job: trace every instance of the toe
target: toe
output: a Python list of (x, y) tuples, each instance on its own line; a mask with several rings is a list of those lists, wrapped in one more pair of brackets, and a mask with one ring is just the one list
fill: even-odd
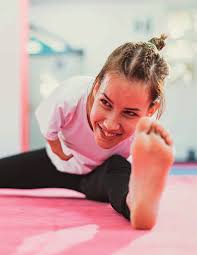
[(152, 120), (148, 117), (142, 117), (139, 121), (137, 125), (136, 130), (138, 132), (142, 132), (149, 133), (151, 129), (152, 124)]
[(173, 145), (173, 141), (170, 135), (168, 134), (165, 139), (168, 145)]
[(154, 132), (159, 135), (163, 138), (166, 144), (170, 145), (174, 144), (173, 143), (172, 139), (168, 131), (165, 129), (164, 128), (158, 121), (154, 121), (156, 122), (153, 122), (151, 131)]

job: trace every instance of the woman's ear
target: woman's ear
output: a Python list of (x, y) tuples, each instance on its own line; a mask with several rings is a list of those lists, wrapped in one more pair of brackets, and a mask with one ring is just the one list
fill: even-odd
[(154, 113), (158, 110), (160, 106), (160, 102), (158, 101), (156, 101), (153, 103), (152, 104), (149, 108), (147, 112), (147, 115), (145, 116), (152, 117), (150, 116), (154, 115)]

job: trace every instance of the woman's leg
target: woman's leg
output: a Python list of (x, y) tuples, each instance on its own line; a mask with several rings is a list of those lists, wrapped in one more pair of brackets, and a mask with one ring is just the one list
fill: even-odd
[(118, 212), (122, 214), (125, 218), (130, 219), (130, 212), (126, 202), (126, 197), (128, 193), (128, 188), (129, 180), (131, 172), (131, 165), (126, 159), (119, 155), (113, 155), (108, 159), (101, 165), (96, 168), (92, 172), (88, 174), (83, 176), (81, 183), (81, 192), (85, 194), (88, 199), (105, 202), (110, 202), (113, 208)]
[(0, 159), (0, 188), (11, 188), (22, 189), (45, 188), (66, 188), (75, 190), (79, 192), (80, 186), (81, 176), (72, 174), (63, 173), (57, 170), (48, 157), (44, 148), (39, 150), (36, 150)]
[(69, 174), (58, 171), (47, 156), (45, 149), (40, 149), (0, 159), (0, 188), (32, 189), (35, 188), (66, 188), (75, 190), (84, 193), (88, 199), (96, 200), (97, 201), (110, 202), (113, 208), (118, 212), (124, 215), (128, 220), (130, 213), (126, 203), (126, 198), (128, 191), (128, 185), (131, 168), (130, 163), (122, 157), (118, 155), (112, 156), (101, 165), (95, 168), (91, 173), (84, 175)]

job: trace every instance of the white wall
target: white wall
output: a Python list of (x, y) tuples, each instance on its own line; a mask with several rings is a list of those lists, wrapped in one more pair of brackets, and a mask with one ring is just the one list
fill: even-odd
[(177, 84), (168, 87), (166, 94), (166, 98), (167, 104), (166, 110), (162, 120), (164, 124), (171, 132), (175, 142), (176, 148), (176, 154), (177, 158), (181, 159), (185, 159), (187, 150), (194, 149), (197, 156), (197, 88), (196, 84), (191, 84), (189, 87), (182, 84)]
[[(166, 14), (170, 8), (174, 9), (183, 7), (183, 10), (186, 10), (188, 6), (193, 6), (193, 10), (197, 8), (195, 1), (191, 1), (186, 5), (184, 1), (168, 1), (168, 5), (163, 1), (145, 1), (138, 3), (134, 1), (54, 1), (33, 1), (30, 10), (30, 21), (44, 27), (50, 31), (58, 34), (65, 38), (71, 44), (83, 47), (86, 51), (85, 70), (85, 74), (96, 74), (102, 66), (108, 54), (117, 46), (124, 42), (132, 40), (146, 40), (156, 34), (157, 35), (163, 32), (167, 32)], [(182, 83), (171, 86), (169, 81), (166, 92), (167, 98), (167, 107), (166, 112), (161, 120), (166, 128), (172, 132), (176, 147), (176, 157), (183, 160), (186, 156), (187, 149), (193, 148), (197, 151), (197, 110), (197, 103), (196, 99), (197, 93), (197, 87), (195, 83), (187, 87)], [(154, 31), (137, 33), (133, 30), (132, 23), (136, 16), (142, 23), (145, 16), (153, 17)]]
[(19, 105), (20, 71), (20, 26), (19, 1), (7, 0), (0, 2), (0, 8), (1, 12), (0, 19), (0, 36), (1, 40), (0, 45), (0, 108), (0, 157), (18, 152), (19, 152), (20, 148), (20, 124)]
[[(107, 1), (49, 1), (32, 1), (30, 8), (30, 21), (43, 26), (52, 32), (62, 35), (66, 40), (74, 45), (84, 47), (86, 51), (85, 73), (94, 75), (98, 72), (106, 58), (113, 48), (126, 41), (151, 38), (149, 33), (137, 34), (132, 29), (132, 20), (136, 17), (143, 21), (143, 16), (150, 15), (154, 15), (154, 31), (156, 35), (165, 29), (165, 10), (168, 4), (164, 5), (164, 1), (152, 1), (152, 3), (144, 1), (138, 5), (136, 1)], [(1, 14), (0, 31), (1, 40), (0, 55), (1, 80), (0, 85), (1, 90), (0, 99), (1, 132), (0, 133), (0, 156), (14, 153), (20, 151), (20, 46), (20, 28), (21, 30), (19, 7), (19, 1), (15, 1), (7, 0), (0, 3)], [(184, 158), (187, 149), (193, 146), (197, 152), (197, 120), (196, 116), (197, 102), (196, 103), (197, 88), (196, 84), (192, 84), (192, 87), (188, 88), (181, 84), (174, 86), (169, 86), (167, 90), (167, 95), (168, 107), (162, 121), (172, 132), (175, 142), (178, 158)], [(195, 9), (195, 1), (190, 1)], [(176, 5), (173, 0), (174, 6)]]
[[(85, 48), (87, 58), (86, 61), (86, 72), (95, 73), (99, 70), (105, 60), (107, 55), (116, 47), (120, 44), (137, 37), (133, 34), (132, 27), (132, 20), (142, 12), (142, 20), (144, 13), (152, 14), (152, 6), (145, 4), (144, 3), (143, 8), (139, 5), (126, 3), (122, 4), (120, 0), (115, 4), (108, 1), (105, 3), (99, 3), (99, 1), (74, 1), (72, 4), (72, 1), (38, 1), (38, 4), (32, 4), (30, 7), (30, 21), (36, 24), (38, 24), (50, 31), (60, 35), (73, 45), (80, 46)], [(154, 9), (158, 9), (158, 17), (159, 19), (160, 7), (161, 5), (156, 4)], [(138, 35), (138, 40), (149, 35), (142, 35)], [(161, 29), (161, 23), (158, 23)]]

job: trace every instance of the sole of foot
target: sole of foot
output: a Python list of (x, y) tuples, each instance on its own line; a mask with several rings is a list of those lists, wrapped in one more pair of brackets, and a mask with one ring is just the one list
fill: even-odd
[(174, 159), (174, 148), (172, 139), (168, 131), (166, 131), (158, 121), (153, 121), (147, 117), (142, 117), (137, 125), (135, 136), (131, 149), (132, 159), (132, 171), (129, 184), (129, 192), (127, 196), (127, 204), (131, 212), (130, 216), (132, 227), (136, 229), (141, 229), (145, 230), (150, 229), (155, 225), (157, 217), (161, 195), (164, 189), (169, 170), (173, 163)]

